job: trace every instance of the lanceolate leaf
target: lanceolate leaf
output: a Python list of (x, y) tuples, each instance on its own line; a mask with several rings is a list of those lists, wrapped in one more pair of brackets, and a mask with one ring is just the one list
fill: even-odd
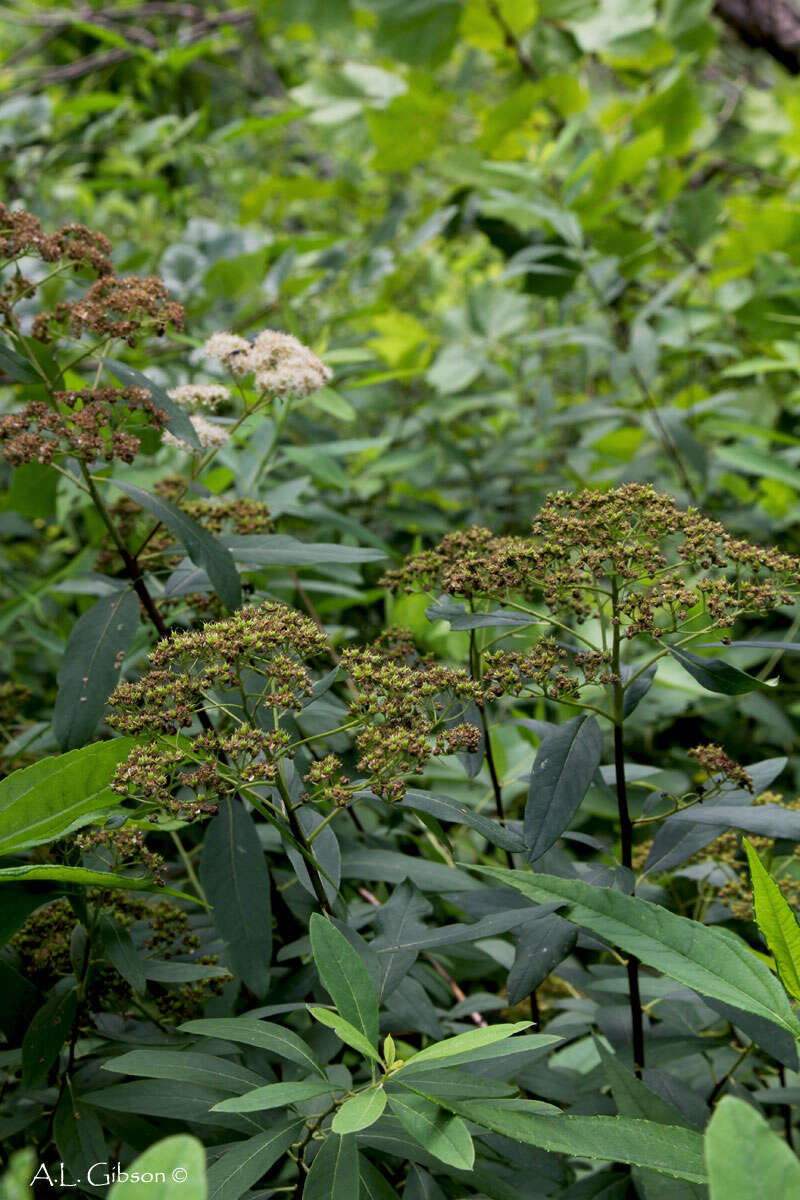
[(774, 958), (781, 979), (791, 995), (800, 999), (800, 929), (795, 916), (780, 889), (763, 866), (757, 854), (748, 840), (743, 839), (752, 879), (756, 920)]
[(139, 622), (140, 601), (134, 591), (124, 591), (99, 599), (75, 624), (68, 640), (63, 661), (58, 673), (59, 689), (54, 710), (53, 727), (56, 738), (65, 751), (81, 745), (93, 735), (106, 701), (118, 682), (124, 656), (132, 642)]
[(84, 1092), (83, 1097), (86, 1102), (103, 1111), (170, 1119), (205, 1125), (216, 1125), (248, 1133), (257, 1131), (263, 1126), (259, 1119), (246, 1116), (226, 1115), (214, 1115), (211, 1111), (214, 1104), (223, 1097), (225, 1089), (224, 1082), (213, 1086), (166, 1079), (141, 1078), (127, 1082)]
[(146, 988), (146, 978), (142, 959), (134, 946), (130, 933), (122, 925), (105, 915), (101, 915), (97, 929), (97, 938), (106, 956), (135, 992), (143, 993)]
[(360, 1200), (399, 1200), (398, 1194), (382, 1173), (363, 1155), (359, 1155), (360, 1191)]
[(573, 925), (554, 913), (546, 913), (525, 924), (519, 939), (515, 961), (508, 978), (507, 987), (508, 1002), (513, 1005), (521, 1002), (566, 958), (574, 946), (578, 933)]
[(625, 689), (623, 705), (623, 715), (626, 719), (633, 712), (652, 686), (656, 674), (658, 663), (653, 663), (644, 670), (632, 672), (631, 668), (623, 668), (623, 680), (627, 682), (628, 677), (632, 680)]
[(462, 1121), (426, 1099), (413, 1093), (402, 1091), (389, 1094), (389, 1106), (409, 1133), (432, 1155), (451, 1166), (469, 1171), (473, 1166), (475, 1154), (473, 1143), (466, 1126)]
[(534, 764), (525, 814), (525, 840), (528, 846), (528, 860), (534, 862), (551, 848), (569, 824), (583, 799), (600, 762), (602, 750), (602, 734), (594, 716), (584, 714), (571, 719), (544, 736), (539, 747)]
[(224, 541), (236, 561), (244, 565), (300, 567), (324, 564), (350, 564), (380, 561), (387, 557), (384, 551), (368, 547), (357, 547), (333, 543), (306, 543), (286, 534), (244, 534), (226, 536)]
[(262, 996), (268, 987), (272, 945), (272, 927), (270, 882), (262, 848), (252, 819), (239, 799), (227, 798), (221, 802), (219, 813), (210, 824), (205, 835), (201, 865), (201, 881), (212, 910), (217, 931), (225, 942), (227, 960), (231, 968), (257, 996)]
[(379, 1061), (379, 1056), (373, 1045), (362, 1032), (337, 1013), (323, 1008), (314, 1007), (310, 1009), (311, 1015), (321, 1023), (332, 1029), (339, 1039), (355, 1049), (366, 1058), (375, 1062)]
[(143, 962), (146, 978), (157, 982), (168, 983), (180, 983), (193, 982), (211, 978), (229, 977), (230, 973), (226, 967), (212, 963), (199, 963), (145, 958)]
[(172, 1050), (160, 1047), (156, 1050), (140, 1049), (123, 1054), (103, 1064), (104, 1069), (117, 1073), (155, 1079), (164, 1079), (243, 1092), (259, 1084), (260, 1076), (234, 1062), (209, 1054)]
[(42, 378), (28, 360), (10, 347), (0, 344), (0, 370), (17, 382), (28, 383), (42, 383)]
[(710, 1200), (751, 1200), (756, 1195), (774, 1200), (794, 1200), (800, 1193), (800, 1161), (783, 1139), (751, 1105), (735, 1097), (725, 1097), (716, 1109), (706, 1132), (705, 1147), (710, 1189)]
[(687, 1129), (624, 1117), (553, 1115), (540, 1113), (537, 1101), (495, 1101), (444, 1102), (450, 1111), (508, 1138), (554, 1152), (577, 1157), (623, 1162), (652, 1169), (677, 1178), (699, 1183), (706, 1182), (702, 1139), (699, 1134)]
[(517, 833), (476, 812), (466, 805), (450, 798), (437, 796), (417, 789), (409, 788), (403, 798), (399, 803), (401, 807), (408, 808), (427, 813), (446, 823), (460, 823), (474, 829), (493, 844), (512, 851), (523, 851), (526, 843)]
[[(531, 1027), (531, 1022), (525, 1021), (512, 1024), (493, 1025), (469, 1031), (444, 1040), (428, 1047), (409, 1058), (402, 1070), (429, 1064), (434, 1062), (456, 1058), (465, 1053), (477, 1051), (510, 1038), (515, 1034)], [(450, 1065), (444, 1061), (442, 1065)]]
[(212, 1163), (208, 1172), (208, 1200), (238, 1200), (285, 1152), (299, 1138), (305, 1123), (304, 1117), (280, 1125), (237, 1144)]
[(302, 1103), (308, 1100), (331, 1092), (333, 1086), (317, 1079), (293, 1082), (270, 1084), (220, 1102), (214, 1106), (212, 1111), (231, 1112), (241, 1112), (264, 1111), (280, 1107)]
[(320, 979), (333, 1000), (340, 1015), (361, 1032), (373, 1046), (377, 1046), (378, 1034), (378, 1003), (376, 993), (364, 962), (342, 933), (328, 920), (317, 913), (311, 916), (310, 929), (312, 952)]
[(50, 1068), (70, 1034), (77, 1011), (77, 994), (74, 987), (52, 995), (34, 1015), (25, 1033), (22, 1049), (23, 1083), (26, 1088), (37, 1087), (46, 1081)]
[[(646, 872), (666, 870), (687, 860), (725, 831), (727, 823), (723, 821), (714, 826), (683, 820), (675, 822), (675, 814), (664, 821), (655, 836), (645, 867)], [(753, 782), (753, 792), (724, 782), (720, 791), (712, 798), (704, 801), (702, 811), (707, 814), (728, 806), (747, 807), (777, 778), (786, 766), (786, 758), (781, 757), (761, 761), (747, 768)]]
[(233, 610), (239, 607), (242, 601), (241, 586), (233, 559), (225, 546), (198, 522), (173, 504), (136, 486), (114, 478), (112, 483), (168, 527), (185, 548), (192, 561), (205, 570), (215, 589), (228, 609)]
[(107, 1155), (102, 1125), (95, 1111), (75, 1094), (73, 1080), (68, 1080), (55, 1111), (53, 1122), (53, 1134), (60, 1157), (72, 1176), (81, 1177), (87, 1163), (105, 1162)]
[(382, 1114), (386, 1105), (386, 1093), (382, 1087), (374, 1087), (360, 1093), (347, 1100), (335, 1114), (332, 1124), (333, 1131), (341, 1135), (357, 1132), (374, 1124)]
[(194, 904), (198, 903), (197, 898), (183, 892), (156, 884), (152, 879), (128, 876), (78, 867), (41, 865), (32, 863), (0, 869), (0, 883), (7, 881), (49, 881), (86, 887), (119, 890), (148, 891), (163, 895), (169, 895)]
[(359, 1158), (355, 1136), (341, 1136), (334, 1133), (327, 1136), (312, 1163), (303, 1188), (303, 1200), (359, 1200), (360, 1190)]
[(566, 915), (574, 922), (607, 939), (627, 953), (635, 954), (642, 962), (690, 988), (770, 1020), (800, 1037), (800, 1025), (779, 982), (743, 941), (729, 933), (674, 914), (656, 904), (606, 888), (548, 875), (524, 874), (499, 868), (480, 868), (481, 872), (518, 889), (529, 898), (546, 904), (561, 898), (566, 904)]
[(110, 789), (109, 784), (118, 763), (126, 758), (135, 741), (130, 738), (120, 738), (78, 749), (57, 757), (50, 757), (11, 773), (0, 784), (0, 855), (7, 855), (28, 847), (55, 840), (89, 822), (97, 815), (119, 803), (119, 797)]
[(403, 1082), (408, 1082), (408, 1086), (416, 1087), (417, 1075), (421, 1073), (427, 1075), (439, 1069), (450, 1069), (456, 1066), (504, 1058), (510, 1056), (533, 1055), (562, 1040), (557, 1034), (522, 1034), (509, 1039), (489, 1041), (482, 1045), (450, 1054), (445, 1058), (417, 1063), (416, 1059), (409, 1060), (408, 1064), (402, 1068)]
[(428, 606), (425, 614), (429, 621), (446, 620), (453, 631), (462, 631), (483, 628), (507, 627), (515, 628), (536, 623), (530, 615), (512, 610), (496, 610), (488, 612), (469, 612), (464, 605), (451, 603), (444, 598)]
[(800, 643), (786, 640), (742, 639), (740, 640), (733, 640), (723, 643), (704, 643), (710, 647), (724, 646), (729, 647), (744, 647), (765, 649), (791, 653), (800, 653)]
[(765, 804), (753, 807), (723, 805), (710, 809), (698, 804), (672, 815), (671, 820), (676, 824), (691, 824), (739, 829), (752, 834), (773, 838), (783, 838), (795, 841), (800, 840), (800, 813), (784, 808), (777, 804)]
[(728, 695), (738, 695), (747, 693), (765, 686), (761, 681), (718, 659), (700, 657), (680, 647), (666, 646), (669, 652), (690, 675), (708, 691)]
[(179, 1027), (181, 1031), (196, 1035), (217, 1038), (262, 1049), (315, 1072), (325, 1080), (325, 1075), (314, 1053), (298, 1035), (280, 1025), (247, 1017), (236, 1018), (202, 1019), (190, 1021)]
[(196, 431), (185, 411), (171, 399), (165, 390), (141, 373), (128, 365), (109, 358), (104, 360), (104, 364), (124, 386), (142, 388), (150, 392), (152, 402), (167, 414), (167, 428), (177, 437), (196, 449), (201, 448)]

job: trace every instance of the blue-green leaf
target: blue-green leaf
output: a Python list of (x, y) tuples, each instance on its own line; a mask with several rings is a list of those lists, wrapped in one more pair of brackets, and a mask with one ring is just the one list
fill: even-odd
[(112, 483), (169, 528), (183, 545), (192, 561), (205, 570), (215, 589), (229, 610), (233, 610), (239, 607), (242, 601), (241, 586), (235, 564), (230, 553), (220, 540), (213, 536), (196, 520), (171, 503), (132, 484), (116, 479), (110, 479)]
[(70, 634), (57, 678), (59, 687), (53, 717), (53, 731), (63, 749), (68, 750), (81, 745), (93, 735), (107, 699), (119, 681), (123, 658), (132, 642), (139, 623), (140, 601), (135, 592), (128, 590), (102, 597), (78, 619)]

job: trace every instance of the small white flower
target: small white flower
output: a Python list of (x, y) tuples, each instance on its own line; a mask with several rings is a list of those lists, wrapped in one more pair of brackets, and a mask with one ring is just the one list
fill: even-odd
[(258, 390), (271, 395), (278, 396), (292, 395), (302, 399), (325, 386), (332, 377), (332, 372), (310, 349), (292, 335), (280, 331), (263, 330), (252, 344), (240, 336), (223, 332), (213, 334), (205, 344), (204, 354), (221, 362), (235, 375), (241, 376), (254, 371)]
[(191, 409), (206, 409), (210, 411), (214, 411), (231, 396), (229, 389), (219, 384), (206, 385), (198, 384), (185, 384), (169, 389), (167, 394), (182, 408)]
[(249, 363), (248, 358), (251, 348), (250, 342), (241, 336), (226, 332), (218, 332), (211, 335), (204, 345), (203, 352), (206, 357), (220, 361), (235, 375), (243, 375), (249, 373), (252, 369)]
[[(225, 428), (208, 420), (199, 414), (195, 414), (189, 418), (194, 428), (201, 448), (222, 447), (229, 439), (229, 433)], [(197, 449), (191, 446), (182, 439), (175, 437), (170, 431), (165, 431), (162, 436), (162, 443), (191, 453), (197, 453)]]
[(292, 335), (265, 329), (255, 340), (249, 359), (256, 374), (256, 383), (260, 390), (275, 395), (291, 395), (304, 397), (325, 386), (332, 376), (330, 369), (307, 347)]

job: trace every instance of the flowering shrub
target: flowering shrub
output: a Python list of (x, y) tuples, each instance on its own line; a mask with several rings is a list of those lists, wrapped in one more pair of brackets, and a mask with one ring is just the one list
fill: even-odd
[[(107, 239), (75, 225), (48, 235), (32, 214), (0, 207), (0, 243), (7, 267), (0, 360), (15, 390), (0, 426), (1, 451), (27, 504), (51, 486), (54, 510), (84, 548), (47, 596), (88, 596), (64, 640), (44, 723), (27, 718), (32, 689), (10, 681), (0, 687), (0, 723), (10, 727), (0, 797), (4, 1070), (0, 1123), (13, 1147), (59, 1157), (84, 1193), (86, 1162), (148, 1160), (162, 1123), (208, 1176), (208, 1196), (380, 1197), (529, 1195), (533, 1171), (545, 1195), (677, 1194), (700, 1195), (710, 1176), (704, 1149), (729, 1113), (797, 1161), (764, 1122), (722, 1097), (746, 1080), (791, 1136), (800, 972), (797, 924), (799, 806), (769, 791), (786, 760), (756, 760), (720, 715), (741, 698), (773, 706), (772, 658), (757, 676), (728, 661), (730, 653), (793, 652), (797, 644), (769, 630), (798, 601), (800, 558), (731, 533), (719, 522), (642, 482), (555, 492), (513, 533), (468, 526), (386, 564), (381, 538), (324, 502), (300, 505), (299, 465), (335, 489), (344, 471), (307, 437), (313, 404), (339, 419), (330, 366), (290, 333), (213, 333), (162, 370), (152, 340), (192, 336), (160, 279), (115, 276)], [(683, 689), (702, 698), (690, 730), (668, 725), (653, 698)], [(112, 357), (114, 342), (152, 358), (141, 371)], [(310, 541), (308, 528), (333, 527), (339, 541)]]

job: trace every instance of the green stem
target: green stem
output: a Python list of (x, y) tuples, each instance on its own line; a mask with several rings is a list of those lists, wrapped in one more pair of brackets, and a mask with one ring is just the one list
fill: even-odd
[(737, 1058), (711, 1090), (707, 1098), (706, 1103), (710, 1107), (726, 1084), (732, 1077), (737, 1069), (749, 1054), (753, 1048), (753, 1043), (751, 1043), (740, 1052)]
[(272, 437), (249, 482), (251, 486), (255, 486), (268, 467), (276, 451), (281, 434), (285, 426), (293, 404), (292, 396), (286, 396), (281, 409), (275, 420)]
[(497, 602), (535, 618), (531, 623), (537, 623), (558, 628), (570, 636), (583, 643), (593, 650), (597, 649), (596, 644), (589, 639), (572, 628), (553, 617), (538, 613), (517, 602), (508, 599), (502, 600), (497, 597)]
[(204, 905), (208, 903), (206, 895), (189, 857), (176, 831), (170, 831), (170, 837), (177, 850), (182, 861), (188, 877), (198, 896)]
[[(216, 446), (211, 448), (195, 466), (175, 498), (176, 503), (180, 501), (186, 493), (191, 483), (198, 478), (215, 457), (220, 448)], [(134, 556), (138, 558), (164, 523), (158, 520), (148, 532), (139, 546)], [(228, 430), (229, 438), (233, 435), (242, 423), (259, 409), (260, 405), (258, 403), (249, 409), (245, 410)]]

